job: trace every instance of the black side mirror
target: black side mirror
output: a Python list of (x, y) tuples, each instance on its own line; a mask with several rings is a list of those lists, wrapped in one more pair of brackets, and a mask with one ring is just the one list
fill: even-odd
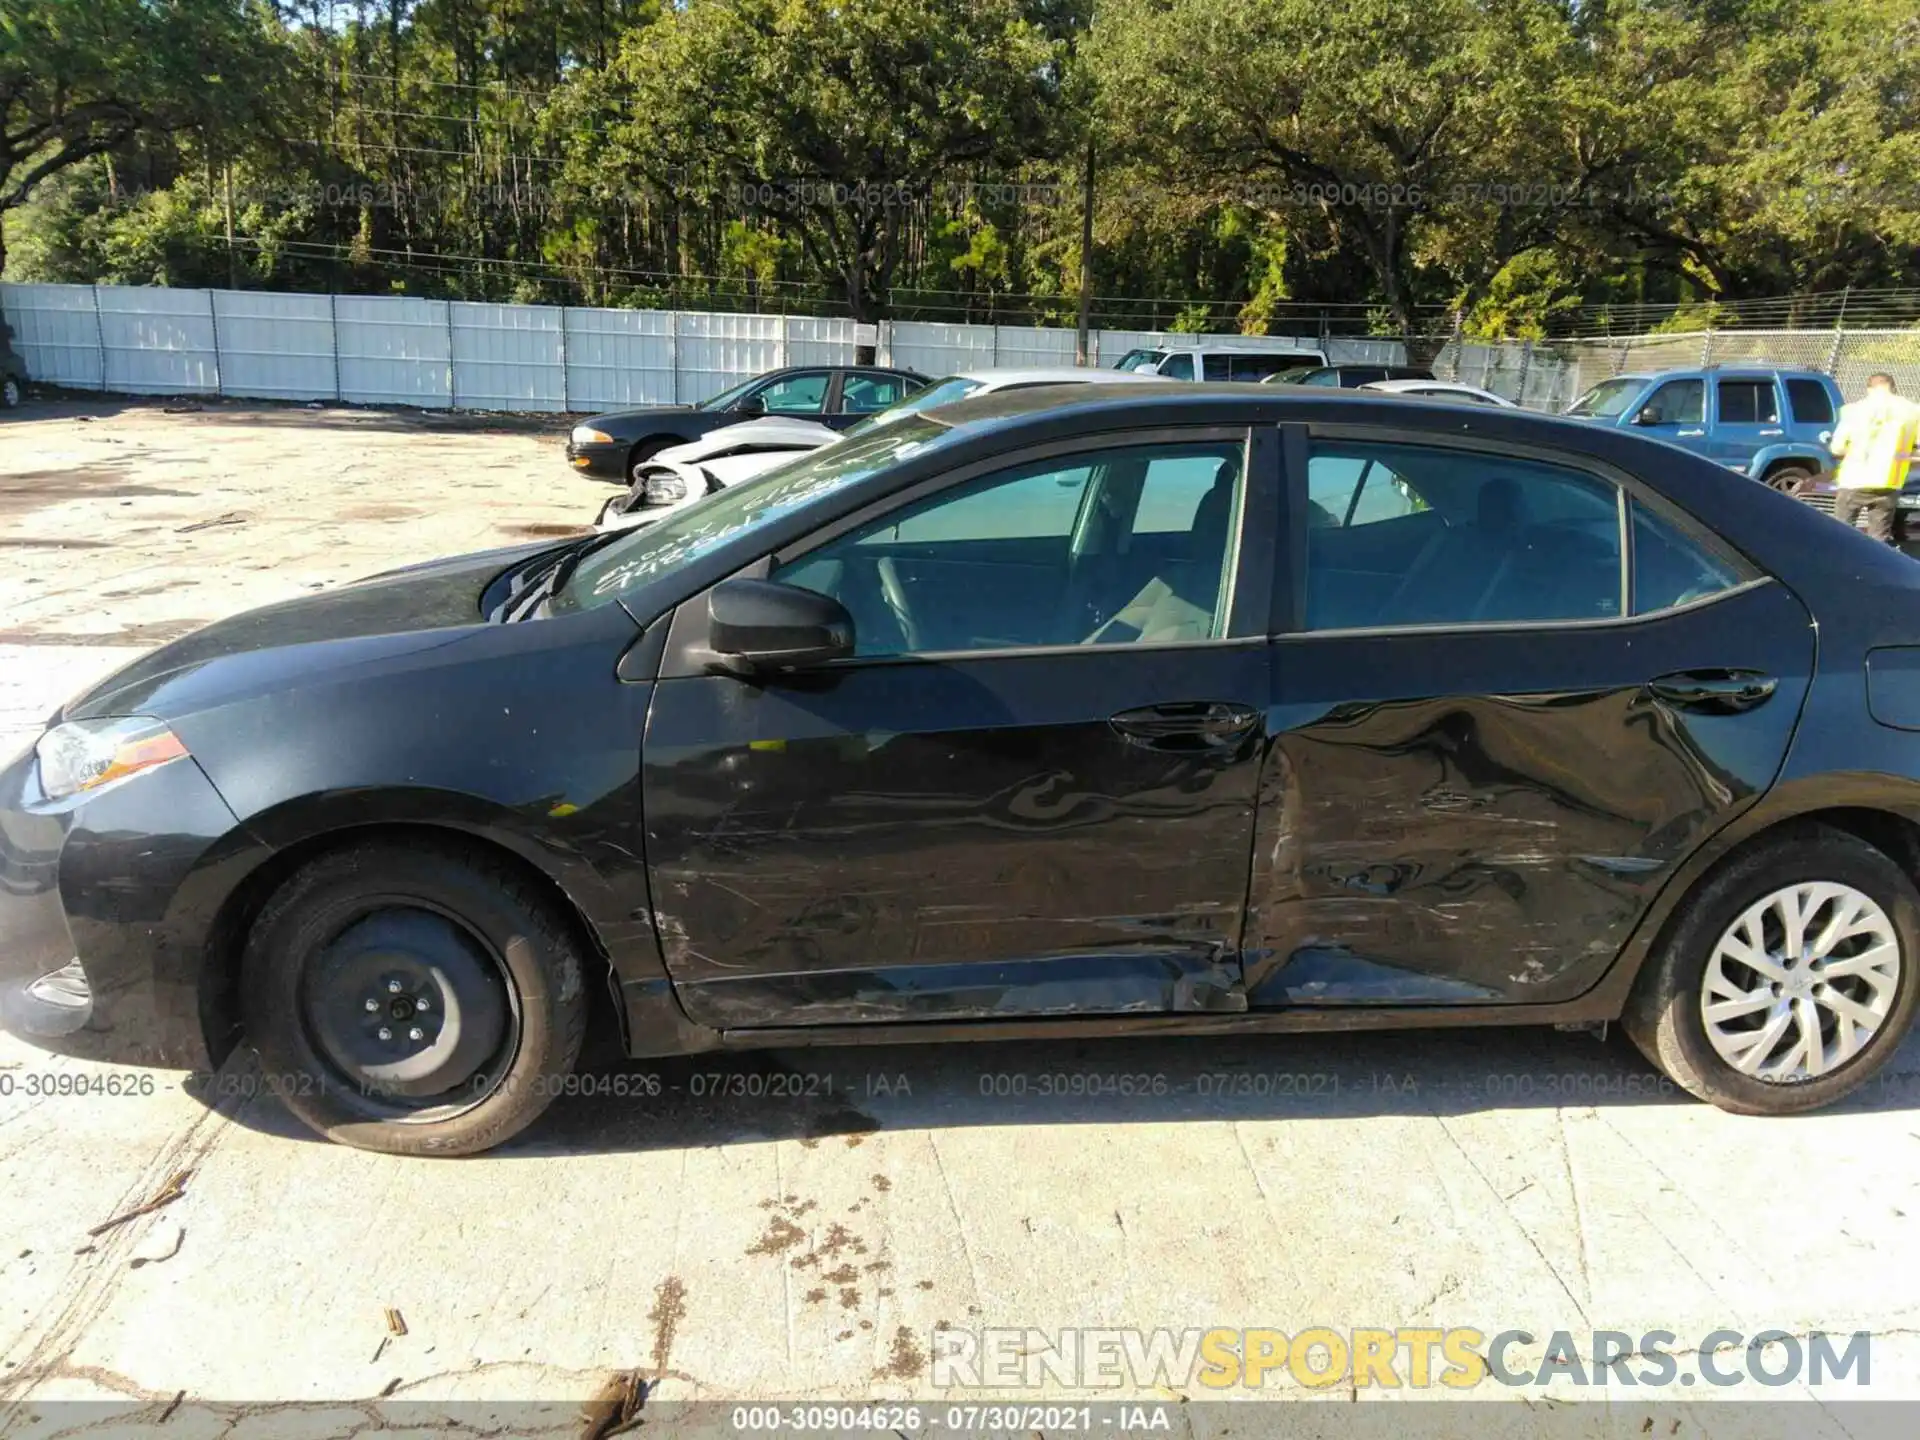
[(1665, 423), (1661, 413), (1650, 409), (1642, 409), (1633, 416), (1632, 423), (1637, 426), (1655, 426)]
[(749, 417), (758, 417), (766, 414), (766, 407), (764, 402), (758, 395), (744, 397), (733, 406), (734, 413)]
[(852, 655), (854, 648), (854, 625), (850, 613), (838, 601), (811, 591), (771, 581), (740, 579), (722, 582), (709, 592), (709, 649), (732, 669), (750, 672), (799, 669)]

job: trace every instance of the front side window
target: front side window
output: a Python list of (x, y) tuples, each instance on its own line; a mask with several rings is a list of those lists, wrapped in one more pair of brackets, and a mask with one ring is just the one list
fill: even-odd
[(1162, 377), (1176, 380), (1191, 381), (1195, 376), (1192, 356), (1186, 353), (1172, 354), (1163, 361), (1156, 373)]
[(1698, 379), (1681, 379), (1666, 382), (1657, 388), (1641, 408), (1636, 418), (1639, 423), (1647, 425), (1665, 425), (1700, 424), (1704, 419), (1704, 383)]
[(1314, 446), (1308, 472), (1307, 625), (1308, 630), (1586, 620), (1620, 616), (1624, 591), (1618, 488), (1589, 475), (1554, 465), (1449, 448), (1324, 442)]
[(1774, 386), (1771, 380), (1720, 380), (1717, 387), (1718, 418), (1721, 423), (1775, 424), (1778, 420), (1778, 409)]
[(831, 372), (819, 371), (801, 373), (773, 382), (758, 393), (757, 397), (768, 414), (820, 414), (824, 408)]
[(1565, 413), (1571, 416), (1614, 419), (1622, 415), (1645, 387), (1645, 379), (1638, 377), (1625, 377), (1605, 381), (1589, 390), (1571, 405)]
[(778, 567), (772, 578), (833, 597), (854, 617), (856, 655), (866, 657), (1026, 648), (1200, 641), (1224, 636), (1243, 468), (1241, 442), (1170, 443), (1084, 452), (998, 471), (901, 505)]
[(559, 613), (607, 605), (720, 546), (829, 499), (832, 495), (951, 436), (950, 428), (924, 417), (913, 417), (859, 439), (847, 437), (672, 512), (651, 525), (619, 536), (587, 553), (551, 603)]
[(877, 412), (896, 403), (904, 397), (907, 388), (904, 377), (856, 373), (848, 373), (843, 377), (841, 405), (844, 414), (869, 414)]
[(1816, 380), (1800, 378), (1786, 380), (1789, 402), (1795, 423), (1805, 425), (1827, 425), (1834, 421), (1834, 413), (1830, 395), (1825, 385)]

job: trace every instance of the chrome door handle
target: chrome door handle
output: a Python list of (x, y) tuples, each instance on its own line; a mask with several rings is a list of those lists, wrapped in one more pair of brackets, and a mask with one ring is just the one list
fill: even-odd
[(1677, 430), (1675, 433), (1676, 437), (1698, 437), (1705, 434), (1704, 429), (1697, 429)]
[(1771, 429), (1763, 429), (1757, 432), (1761, 437), (1774, 437), (1784, 435), (1784, 430), (1777, 428)]

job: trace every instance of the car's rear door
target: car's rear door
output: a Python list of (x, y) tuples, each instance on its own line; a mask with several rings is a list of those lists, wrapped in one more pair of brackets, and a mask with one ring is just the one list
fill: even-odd
[(655, 910), (675, 988), (693, 1019), (723, 1028), (1226, 1008), (1239, 1004), (1240, 941), (1267, 691), (1266, 638), (1278, 482), (1272, 430), (1181, 430), (1103, 437), (998, 460), (889, 502), (771, 558), (771, 578), (832, 594), (853, 614), (859, 653), (815, 672), (757, 684), (676, 664), (685, 625), (698, 625), (704, 595), (680, 607), (650, 712), (644, 750), (647, 848)]
[(1714, 379), (1714, 406), (1709, 449), (1710, 456), (1730, 468), (1746, 470), (1759, 450), (1781, 443), (1786, 435), (1781, 398), (1772, 374), (1721, 374)]
[[(1289, 553), (1291, 626), (1274, 641), (1273, 749), (1263, 783), (1247, 938), (1247, 987), (1253, 1006), (1560, 1001), (1588, 988), (1612, 961), (1651, 899), (1693, 849), (1767, 790), (1785, 757), (1814, 663), (1814, 631), (1802, 603), (1633, 479), (1563, 456), (1349, 427), (1289, 440), (1291, 504), (1302, 519)], [(1377, 481), (1384, 469), (1398, 504), (1340, 506), (1338, 491)]]

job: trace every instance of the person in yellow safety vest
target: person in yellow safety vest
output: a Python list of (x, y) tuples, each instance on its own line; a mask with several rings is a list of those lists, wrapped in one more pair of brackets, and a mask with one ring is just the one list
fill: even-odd
[(1836, 476), (1835, 517), (1850, 526), (1864, 512), (1868, 535), (1896, 547), (1900, 544), (1898, 499), (1920, 440), (1920, 407), (1897, 394), (1892, 377), (1883, 373), (1870, 376), (1865, 397), (1844, 406), (1829, 447), (1840, 462)]

